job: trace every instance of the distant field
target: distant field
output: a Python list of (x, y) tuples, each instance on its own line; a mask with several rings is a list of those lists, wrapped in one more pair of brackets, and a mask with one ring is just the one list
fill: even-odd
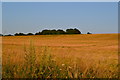
[[(6, 36), (2, 37), (2, 52), (3, 72), (3, 77), (6, 78), (10, 77), (19, 78), (26, 78), (30, 77), (35, 78), (41, 77), (48, 78), (117, 78), (118, 76), (118, 34), (80, 34), (78, 35), (52, 35), (24, 36)], [(26, 66), (29, 68), (25, 68), (27, 70), (22, 71), (22, 68), (23, 70), (26, 65), (24, 64), (29, 64)], [(28, 66), (31, 65), (32, 69)], [(26, 59), (26, 53), (28, 58)], [(29, 63), (29, 62), (33, 60), (33, 62)], [(48, 57), (45, 56), (49, 55), (48, 56)], [(34, 59), (29, 59), (32, 58)], [(27, 63), (25, 62), (28, 61)], [(48, 62), (51, 61), (53, 62)], [(35, 72), (38, 71), (37, 73)]]

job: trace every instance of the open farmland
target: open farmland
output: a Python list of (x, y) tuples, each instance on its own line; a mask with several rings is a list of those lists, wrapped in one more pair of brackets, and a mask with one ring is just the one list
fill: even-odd
[(2, 72), (3, 78), (117, 78), (118, 76), (118, 34), (81, 34), (77, 35), (49, 35), (21, 36), (6, 36), (2, 37), (2, 62), (3, 68)]

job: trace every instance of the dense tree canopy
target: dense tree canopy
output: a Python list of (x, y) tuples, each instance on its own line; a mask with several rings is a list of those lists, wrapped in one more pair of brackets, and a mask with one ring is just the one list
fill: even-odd
[(18, 36), (23, 36), (27, 34), (22, 33), (16, 33), (13, 35)]
[(65, 33), (65, 31), (60, 29), (56, 30), (55, 29), (51, 30), (46, 30), (48, 29), (41, 31), (43, 32), (36, 33), (36, 35), (49, 35), (62, 34), (81, 34), (81, 33), (78, 29), (74, 28), (76, 29), (67, 29)]
[(87, 32), (87, 34), (93, 34), (91, 32)]
[(65, 34), (66, 32), (60, 29), (58, 29), (57, 32), (57, 34)]
[(0, 36), (3, 36), (3, 34), (0, 34)]
[[(41, 31), (42, 32), (38, 32), (34, 34), (32, 33), (26, 33), (28, 34), (20, 33), (15, 33), (14, 36), (23, 36), (27, 35), (25, 36), (30, 35), (54, 35), (67, 34), (81, 34), (81, 31), (77, 30), (79, 29), (73, 28), (75, 29), (69, 28), (71, 29), (66, 29), (65, 31), (61, 29), (55, 30), (56, 29), (50, 30), (46, 29)], [(13, 36), (10, 34), (8, 35), (4, 35), (7, 36)], [(89, 32), (87, 32), (87, 34), (92, 34)], [(1, 36), (2, 36), (2, 35), (1, 34)]]
[(78, 29), (74, 28), (76, 29), (68, 29), (66, 30), (66, 34), (81, 34), (81, 33)]
[(29, 33), (26, 35), (35, 35), (33, 33)]

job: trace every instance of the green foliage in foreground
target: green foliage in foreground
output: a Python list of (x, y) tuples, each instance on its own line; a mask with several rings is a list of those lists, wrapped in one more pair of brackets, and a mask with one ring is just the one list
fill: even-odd
[[(99, 69), (97, 70), (96, 68), (96, 70), (92, 67), (91, 66), (88, 70), (87, 68), (83, 73), (81, 69), (77, 64), (78, 63), (70, 63), (74, 65), (73, 66), (72, 68), (69, 64), (63, 63), (65, 64), (58, 65), (56, 61), (54, 60), (53, 56), (49, 53), (48, 48), (49, 47), (44, 47), (44, 49), (43, 53), (41, 53), (39, 57), (39, 61), (37, 61), (36, 53), (35, 51), (35, 47), (31, 44), (28, 50), (24, 45), (24, 49), (25, 57), (24, 56), (25, 61), (22, 65), (10, 64), (10, 55), (8, 58), (7, 64), (3, 65), (3, 72), (2, 74), (3, 78), (42, 78), (40, 79), (45, 78), (79, 78), (77, 79), (82, 78), (100, 78), (96, 75), (99, 74), (101, 74), (101, 77), (108, 78), (116, 78), (118, 77), (117, 73), (111, 71), (110, 73), (110, 70), (108, 74), (107, 70), (106, 68), (106, 72), (102, 73), (99, 73)], [(80, 61), (79, 59), (78, 61)], [(107, 74), (104, 74), (105, 73)]]

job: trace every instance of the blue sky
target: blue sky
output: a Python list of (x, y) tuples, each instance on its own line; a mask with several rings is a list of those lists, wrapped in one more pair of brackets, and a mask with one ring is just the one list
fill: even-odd
[(2, 33), (2, 3), (0, 1), (0, 33)]
[(3, 28), (2, 32), (5, 34), (13, 34), (17, 32), (21, 32), (26, 33), (30, 32), (34, 33), (40, 31), (44, 29), (62, 29), (64, 30), (68, 28), (78, 28), (82, 33), (86, 33), (89, 31), (93, 33), (117, 33), (118, 31), (118, 3), (116, 2), (3, 2), (2, 5), (2, 24)]

